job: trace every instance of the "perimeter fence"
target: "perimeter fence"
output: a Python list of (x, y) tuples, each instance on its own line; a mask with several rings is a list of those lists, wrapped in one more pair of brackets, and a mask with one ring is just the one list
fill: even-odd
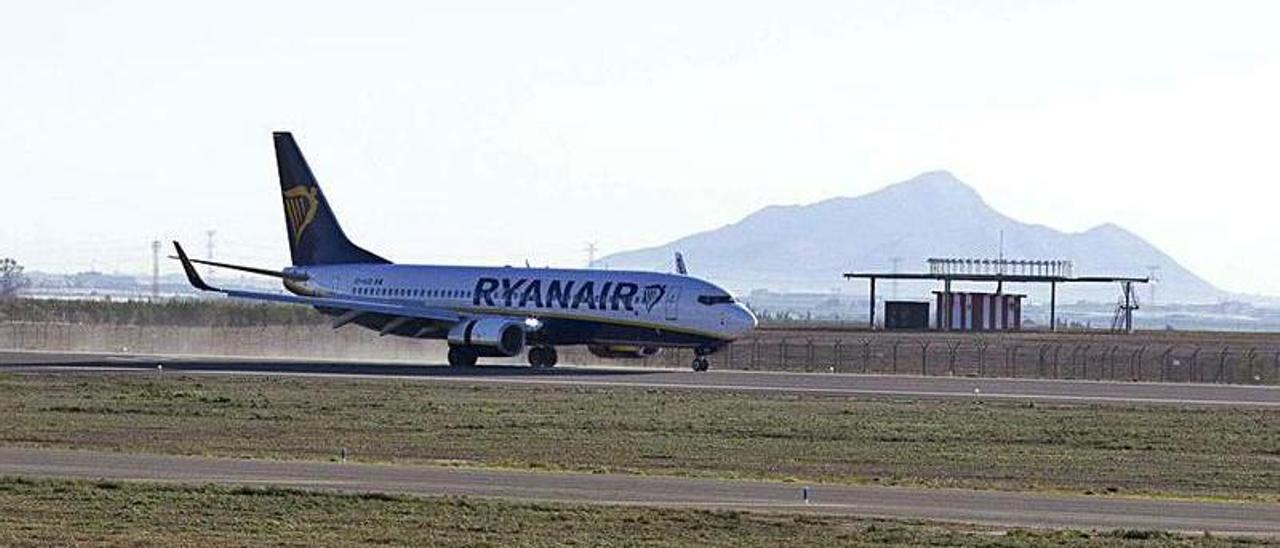
[[(859, 338), (821, 338), (803, 337), (753, 338), (731, 344), (715, 356), (715, 367), (731, 369), (914, 375), (1097, 380), (1145, 382), (1183, 382), (1280, 385), (1280, 344), (1257, 344), (1207, 341), (1177, 342), (1143, 340), (1141, 335), (1121, 337), (1067, 338), (1055, 341), (1051, 335), (1038, 340), (1019, 336), (1000, 337), (899, 336), (884, 334), (873, 334)], [(682, 351), (659, 355), (646, 361), (651, 365), (684, 366), (693, 358), (690, 352)]]
[[(1280, 385), (1280, 336), (1194, 333), (1183, 334), (1151, 333), (1128, 335), (1084, 334), (909, 334), (845, 331), (766, 330), (730, 345), (711, 358), (716, 369), (1089, 380)], [(289, 358), (386, 360), (442, 363), (447, 348), (443, 342), (379, 336), (371, 331), (354, 328), (332, 330), (323, 326), (204, 327), (150, 326), (27, 322), (0, 322), (0, 349), (98, 352), (128, 354), (176, 354)], [(614, 364), (686, 368), (693, 358), (690, 350), (670, 350), (642, 360), (608, 360), (595, 357), (581, 347), (561, 348), (561, 363)], [(523, 363), (522, 356), (497, 362)]]

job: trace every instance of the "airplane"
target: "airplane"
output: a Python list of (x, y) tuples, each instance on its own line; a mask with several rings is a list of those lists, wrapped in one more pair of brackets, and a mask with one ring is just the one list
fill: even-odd
[[(421, 265), (395, 264), (349, 241), (290, 132), (273, 133), (292, 265), (279, 270), (189, 258), (178, 241), (172, 243), (190, 284), (200, 290), (220, 293), (231, 297), (311, 306), (331, 319), (334, 329), (351, 323), (387, 335), (447, 341), (450, 366), (476, 366), (478, 358), (513, 357), (525, 351), (529, 364), (538, 369), (557, 365), (557, 347), (583, 345), (595, 356), (606, 358), (646, 358), (665, 348), (693, 349), (692, 370), (707, 371), (710, 356), (757, 327), (757, 318), (725, 289), (693, 276), (641, 271)], [(196, 271), (195, 263), (279, 278), (289, 294), (221, 288), (208, 285)]]

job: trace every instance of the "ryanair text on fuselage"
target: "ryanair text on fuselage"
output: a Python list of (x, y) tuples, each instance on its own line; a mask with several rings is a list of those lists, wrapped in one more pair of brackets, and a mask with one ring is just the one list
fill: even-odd
[[(651, 284), (643, 286), (630, 282), (605, 281), (597, 286), (595, 281), (525, 278), (504, 278), (482, 277), (477, 279), (471, 295), (472, 306), (519, 308), (585, 309), (639, 312), (649, 313), (666, 295), (667, 289), (665, 284)], [(356, 285), (382, 285), (382, 278), (356, 279)]]

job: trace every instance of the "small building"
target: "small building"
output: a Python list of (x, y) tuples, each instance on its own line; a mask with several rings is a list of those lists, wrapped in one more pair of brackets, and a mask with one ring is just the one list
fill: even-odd
[(884, 301), (884, 307), (885, 311), (884, 328), (888, 330), (917, 330), (924, 331), (929, 329), (930, 323), (930, 303), (926, 301), (922, 302), (908, 301)]
[(956, 331), (1017, 331), (1022, 329), (1022, 301), (1026, 295), (1003, 293), (962, 292), (935, 291), (935, 325), (939, 330)]

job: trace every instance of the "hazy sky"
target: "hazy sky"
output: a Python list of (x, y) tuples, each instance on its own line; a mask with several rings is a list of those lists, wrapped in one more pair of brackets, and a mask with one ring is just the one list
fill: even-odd
[(1280, 295), (1280, 254), (1276, 254), (1280, 112), (1280, 1), (916, 2), (894, 0), (826, 3), (570, 2), (207, 2), (7, 2), (0, 30), (0, 250), (39, 270), (148, 270), (151, 240), (179, 238), (203, 254), (204, 230), (215, 229), (219, 259), (283, 266), (288, 260), (270, 131), (293, 130), (349, 235), (396, 261), (581, 265), (587, 240), (609, 252), (656, 244), (735, 221), (762, 206), (862, 194), (932, 169), (947, 169), (977, 188), (994, 207), (1018, 219), (1076, 232), (1110, 220), (1131, 229), (1224, 289)]

